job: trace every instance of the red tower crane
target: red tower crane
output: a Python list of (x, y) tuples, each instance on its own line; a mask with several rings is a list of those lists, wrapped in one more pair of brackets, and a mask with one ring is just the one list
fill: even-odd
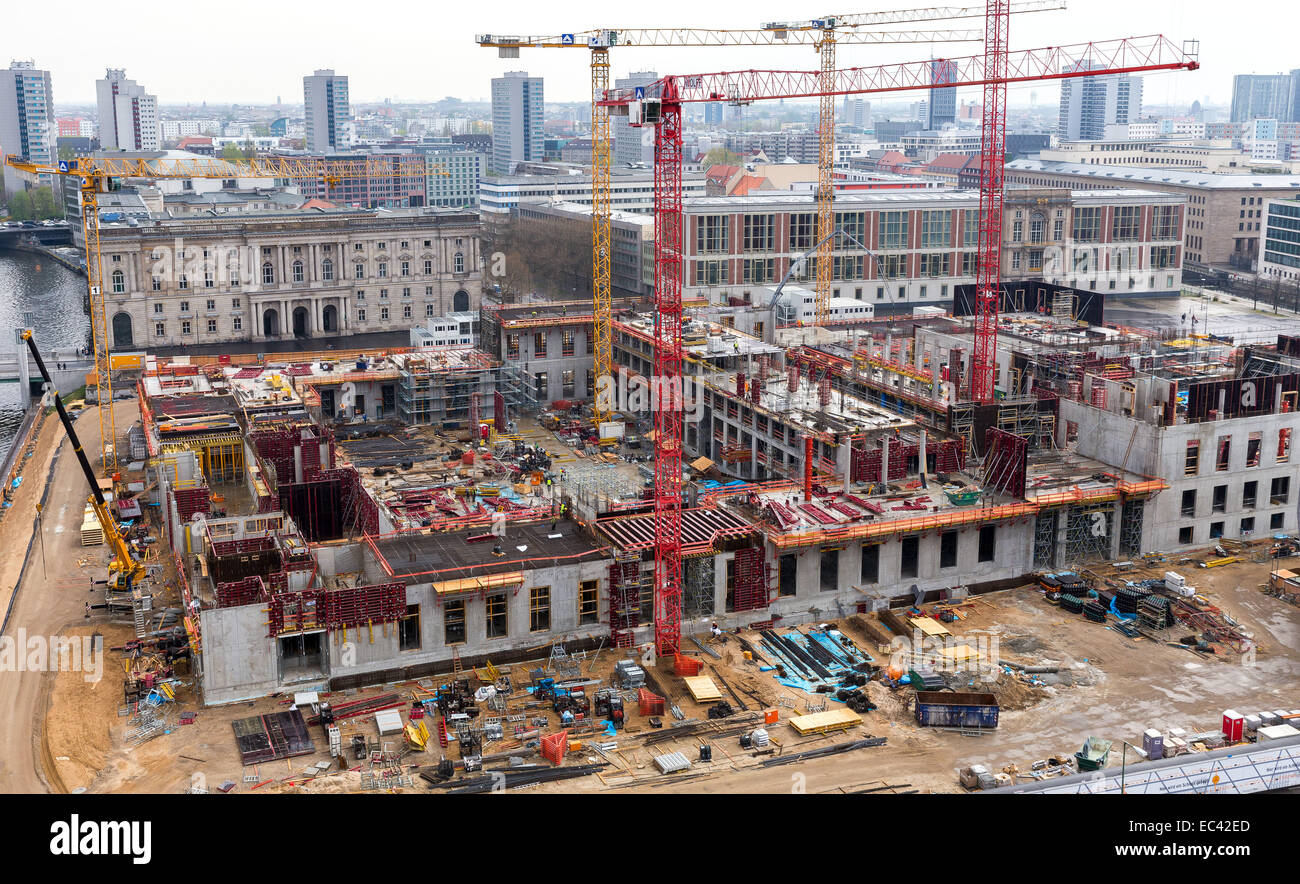
[[(665, 77), (646, 87), (607, 91), (603, 104), (616, 113), (627, 114), (633, 126), (655, 126), (655, 389), (655, 602), (656, 647), (659, 655), (679, 651), (681, 623), (682, 400), (682, 338), (683, 220), (681, 182), (682, 142), (681, 105), (688, 102), (747, 102), (924, 89), (931, 88), (932, 59), (917, 62), (814, 72), (752, 70)], [(1006, 84), (1125, 73), (1198, 69), (1199, 43), (1189, 40), (1180, 47), (1161, 35), (1011, 52), (1007, 51), (1007, 0), (989, 0), (987, 23), (990, 36), (984, 55), (949, 60), (954, 74), (949, 86), (985, 86), (984, 149), (981, 176), (981, 221), (979, 262), (980, 302), (976, 325), (977, 372), (987, 376), (971, 383), (976, 398), (991, 396), (999, 277)], [(996, 225), (986, 212), (997, 211)]]

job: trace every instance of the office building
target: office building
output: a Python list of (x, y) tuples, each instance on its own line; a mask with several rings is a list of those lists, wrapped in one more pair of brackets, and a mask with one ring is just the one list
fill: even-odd
[[(611, 121), (614, 143), (613, 163), (625, 167), (637, 164), (653, 165), (653, 130), (640, 127), (633, 127), (629, 124), (628, 117), (623, 115), (613, 115)], [(627, 77), (616, 80), (616, 88), (623, 89), (649, 85), (659, 79), (655, 71), (634, 72)], [(589, 153), (584, 162), (591, 162)]]
[(306, 134), (306, 150), (315, 153), (326, 153), (346, 150), (349, 142), (346, 132), (347, 127), (351, 120), (349, 101), (348, 77), (336, 75), (332, 69), (315, 70), (313, 75), (304, 77), (304, 103)]
[(927, 128), (932, 130), (941, 128), (945, 124), (954, 123), (956, 118), (956, 86), (942, 86), (941, 84), (953, 83), (957, 80), (958, 67), (956, 62), (951, 60), (932, 60), (931, 65), (931, 82), (933, 86), (929, 92)]
[[(1126, 125), (1136, 121), (1141, 114), (1142, 102), (1142, 81), (1140, 77), (1121, 75), (1102, 75), (1062, 79), (1058, 128), (1058, 136), (1064, 141), (1096, 140), (1104, 138), (1107, 125)], [(1080, 66), (1071, 66), (1072, 70), (1093, 70), (1098, 68), (1083, 62)]]
[(1268, 198), (1289, 198), (1300, 192), (1300, 176), (1283, 174), (1261, 175), (1233, 173), (1215, 174), (1177, 169), (1158, 169), (1127, 166), (1092, 165), (1034, 159), (1019, 159), (1006, 164), (1006, 186), (1067, 187), (1077, 190), (1123, 188), (1137, 188), (1182, 194), (1187, 200), (1187, 218), (1184, 228), (1185, 266), (1203, 272), (1213, 269), (1255, 269), (1264, 205)]
[(840, 124), (848, 127), (865, 128), (870, 125), (870, 114), (871, 102), (860, 98), (844, 97), (842, 105)]
[(127, 78), (123, 69), (107, 69), (105, 78), (96, 81), (97, 102), (101, 150), (151, 151), (160, 149), (160, 128), (158, 119), (157, 98), (135, 81)]
[(543, 78), (529, 77), (527, 72), (517, 71), (492, 80), (492, 115), (493, 129), (492, 172), (497, 175), (511, 175), (519, 163), (541, 161), (543, 157), (544, 138), (543, 131)]
[(1270, 118), (1285, 122), (1300, 121), (1296, 108), (1300, 101), (1300, 68), (1287, 74), (1258, 75), (1246, 74), (1234, 76), (1230, 120), (1234, 122), (1248, 122), (1257, 118)]
[[(17, 155), (31, 162), (49, 164), (57, 161), (56, 146), (57, 128), (53, 110), (51, 79), (48, 71), (36, 69), (33, 61), (14, 61), (6, 71), (0, 72), (0, 153)], [(51, 185), (47, 175), (37, 182), (26, 179), (13, 169), (6, 168), (4, 176), (5, 200), (33, 183)]]

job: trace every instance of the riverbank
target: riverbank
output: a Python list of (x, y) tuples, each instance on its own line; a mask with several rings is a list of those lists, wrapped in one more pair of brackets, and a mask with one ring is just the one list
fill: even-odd
[[(85, 276), (86, 272), (82, 264), (81, 253), (74, 249), (66, 246), (52, 247), (21, 243), (16, 243), (8, 247), (12, 250), (35, 254), (48, 258), (77, 274)], [(77, 256), (75, 260), (68, 254), (59, 254), (62, 250)]]

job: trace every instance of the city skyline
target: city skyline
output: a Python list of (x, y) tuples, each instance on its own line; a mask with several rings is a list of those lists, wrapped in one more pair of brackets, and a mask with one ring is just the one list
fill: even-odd
[[(492, 13), (456, 7), (411, 11), (413, 31), (426, 19), (429, 37), (419, 53), (394, 52), (377, 22), (369, 44), (365, 24), (352, 24), (350, 51), (310, 52), (311, 45), (330, 45), (331, 16), (304, 17), (288, 8), (255, 6), (242, 0), (226, 7), (231, 14), (215, 22), (192, 22), (214, 41), (229, 36), (219, 81), (194, 64), (193, 46), (185, 41), (161, 42), (130, 26), (131, 15), (105, 19), (96, 44), (113, 48), (102, 52), (74, 51), (55, 29), (24, 34), (21, 46), (0, 39), (0, 51), (10, 59), (30, 59), (52, 73), (56, 104), (94, 104), (94, 82), (109, 67), (122, 67), (129, 58), (132, 76), (167, 100), (159, 103), (276, 104), (276, 99), (301, 94), (301, 78), (308, 70), (331, 67), (350, 74), (354, 103), (437, 101), (450, 95), (469, 101), (490, 101), (490, 81), (508, 69), (525, 69), (546, 80), (548, 96), (556, 103), (585, 101), (588, 81), (586, 54), (524, 49), (519, 59), (502, 59), (475, 44), (476, 33), (547, 34), (606, 26), (756, 28), (764, 21), (790, 19), (789, 6), (769, 0), (757, 3), (738, 21), (735, 13), (702, 11), (673, 1), (652, 16), (607, 17), (604, 6), (582, 2), (558, 14), (521, 3), (499, 3)], [(1234, 74), (1274, 72), (1258, 69), (1259, 59), (1277, 55), (1281, 71), (1300, 65), (1286, 61), (1288, 47), (1285, 29), (1253, 34), (1245, 16), (1206, 27), (1208, 3), (1123, 5), (1117, 0), (1095, 0), (1060, 11), (1014, 16), (1011, 29), (1012, 49), (1060, 45), (1062, 33), (1100, 40), (1155, 33), (1201, 41), (1202, 71), (1151, 77), (1151, 103), (1228, 102)], [(713, 50), (617, 48), (611, 57), (617, 74), (649, 69), (682, 74), (723, 69), (815, 69), (817, 57), (806, 47), (717, 47)], [(979, 42), (839, 47), (839, 64), (844, 67), (977, 54)], [(292, 32), (308, 52), (266, 58), (233, 31), (247, 12), (270, 31)], [(1052, 84), (1037, 83), (1040, 102), (1051, 101), (1057, 90)], [(980, 30), (980, 19), (967, 19), (944, 27)], [(72, 2), (71, 11), (84, 7), (91, 15), (89, 3)], [(1029, 87), (1011, 87), (1012, 101)], [(978, 91), (962, 89), (958, 98), (966, 98)], [(181, 12), (179, 31), (185, 31), (186, 13)]]

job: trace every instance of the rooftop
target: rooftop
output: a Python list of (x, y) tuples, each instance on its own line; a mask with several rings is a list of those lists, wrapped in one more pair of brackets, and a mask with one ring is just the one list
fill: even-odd
[(1220, 190), (1300, 188), (1300, 176), (1290, 175), (1218, 174), (1177, 170), (1122, 166), (1107, 166), (1057, 161), (1026, 159), (1013, 160), (1007, 167), (1010, 171), (1037, 171), (1047, 173), (1063, 174), (1140, 185), (1144, 182)]
[[(411, 583), (444, 581), (553, 567), (559, 564), (601, 560), (604, 550), (573, 521), (561, 521), (552, 532), (548, 521), (528, 523), (510, 522), (503, 540), (492, 537), (472, 541), (468, 538), (483, 537), (485, 528), (479, 527), (443, 533), (411, 532), (376, 538), (370, 546), (379, 564), (389, 576)], [(494, 546), (500, 542), (502, 554), (494, 554)]]

